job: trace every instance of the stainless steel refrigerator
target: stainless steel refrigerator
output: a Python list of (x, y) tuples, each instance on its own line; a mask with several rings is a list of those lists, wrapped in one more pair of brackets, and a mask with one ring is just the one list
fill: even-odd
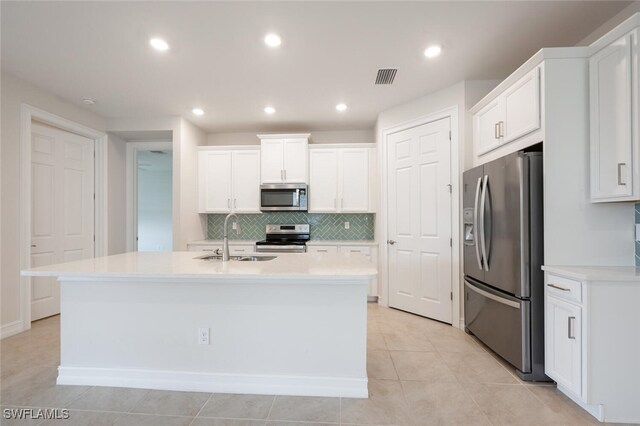
[(464, 307), (466, 331), (476, 336), (495, 352), (515, 367), (521, 378), (534, 381), (549, 380), (544, 373), (544, 301), (542, 264), (543, 260), (543, 173), (541, 152), (517, 152), (464, 172), (463, 179)]

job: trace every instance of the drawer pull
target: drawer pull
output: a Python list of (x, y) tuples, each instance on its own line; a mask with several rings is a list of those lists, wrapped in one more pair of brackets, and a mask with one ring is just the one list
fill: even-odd
[(552, 284), (546, 284), (550, 287), (563, 291), (571, 291), (571, 289), (567, 288)]
[(568, 317), (568, 338), (571, 339), (576, 339), (575, 332), (575, 319), (577, 319), (573, 316), (569, 316), (571, 317)]

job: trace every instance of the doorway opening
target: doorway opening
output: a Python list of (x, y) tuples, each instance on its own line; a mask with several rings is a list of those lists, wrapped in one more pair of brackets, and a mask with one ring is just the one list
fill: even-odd
[(136, 218), (137, 228), (137, 251), (172, 251), (172, 150), (164, 150), (138, 150), (136, 167), (137, 171), (137, 214)]
[(127, 220), (127, 251), (171, 251), (173, 247), (173, 158), (172, 142), (161, 141), (157, 142), (127, 140)]

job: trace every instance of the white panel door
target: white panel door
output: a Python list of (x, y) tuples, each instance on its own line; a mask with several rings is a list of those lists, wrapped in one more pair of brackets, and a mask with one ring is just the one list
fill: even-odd
[(232, 199), (231, 191), (232, 165), (232, 155), (231, 151), (203, 151), (199, 153), (199, 169), (200, 187), (199, 191), (200, 205), (199, 211), (202, 213), (226, 213), (231, 211)]
[(621, 38), (603, 49), (590, 58), (591, 150), (591, 195), (593, 200), (625, 198), (633, 194), (632, 117), (632, 34)]
[(451, 158), (449, 134), (451, 121), (447, 118), (390, 135), (388, 139), (388, 186), (389, 302), (390, 306), (445, 322), (451, 323), (451, 221), (450, 168)]
[[(86, 259), (94, 256), (94, 144), (93, 140), (44, 125), (32, 123), (32, 179), (31, 266), (36, 267), (56, 263)], [(31, 281), (31, 297), (32, 321), (57, 314), (60, 310), (60, 290), (55, 278), (33, 277)]]
[(525, 135), (540, 128), (540, 85), (539, 68), (537, 67), (522, 78), (506, 91), (504, 95), (505, 111), (505, 117), (502, 131), (503, 143), (507, 143)]
[(366, 148), (364, 149), (344, 149), (340, 151), (340, 168), (339, 173), (340, 189), (340, 211), (344, 213), (366, 212), (369, 211), (369, 183), (370, 177), (369, 164), (369, 157), (370, 149)]
[(284, 181), (291, 183), (308, 183), (308, 141), (305, 137), (298, 139), (287, 139), (284, 143)]
[(261, 141), (261, 183), (279, 183), (284, 181), (284, 140), (273, 140), (267, 139)]
[(582, 396), (581, 387), (582, 368), (581, 312), (581, 307), (559, 300), (553, 297), (547, 297), (545, 313), (545, 373), (550, 377), (573, 392), (576, 396)]
[(260, 152), (257, 150), (241, 150), (233, 152), (232, 177), (233, 211), (241, 213), (260, 213)]
[(334, 149), (314, 149), (309, 151), (310, 161), (309, 202), (309, 211), (315, 213), (337, 212), (338, 194), (338, 151)]

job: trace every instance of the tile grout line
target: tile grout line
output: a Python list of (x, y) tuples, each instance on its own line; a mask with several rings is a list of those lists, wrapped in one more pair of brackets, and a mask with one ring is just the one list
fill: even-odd
[(273, 398), (269, 411), (265, 420), (265, 424), (269, 421), (273, 407), (274, 407), (277, 396), (278, 395), (274, 395)]
[(198, 411), (189, 424), (189, 426), (191, 426), (195, 420), (199, 416), (206, 405), (210, 402), (214, 395), (214, 393), (211, 393), (208, 398), (207, 400)]

